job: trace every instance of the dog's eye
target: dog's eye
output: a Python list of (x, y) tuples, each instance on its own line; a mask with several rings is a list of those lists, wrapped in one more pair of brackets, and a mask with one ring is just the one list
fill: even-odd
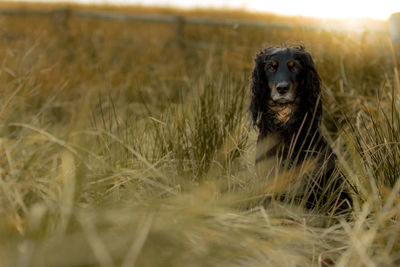
[(266, 66), (266, 70), (270, 72), (275, 72), (278, 68), (278, 62), (275, 60), (271, 60), (273, 61), (268, 61)]
[(267, 70), (270, 72), (274, 72), (276, 71), (278, 66), (278, 62), (274, 61), (273, 61), (268, 65), (267, 66)]
[(294, 72), (299, 70), (300, 68), (299, 66), (292, 61), (290, 61), (289, 63), (288, 61), (288, 65), (287, 63), (289, 70), (290, 70)]

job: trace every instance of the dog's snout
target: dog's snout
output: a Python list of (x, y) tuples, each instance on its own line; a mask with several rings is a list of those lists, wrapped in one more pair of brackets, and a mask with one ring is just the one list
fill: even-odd
[(289, 83), (285, 82), (280, 82), (282, 83), (278, 83), (276, 86), (277, 91), (281, 94), (283, 94), (287, 93), (287, 92), (289, 89)]

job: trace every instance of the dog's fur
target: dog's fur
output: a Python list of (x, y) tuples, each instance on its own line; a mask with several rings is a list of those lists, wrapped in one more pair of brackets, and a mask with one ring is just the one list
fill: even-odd
[[(320, 99), (321, 90), (320, 79), (310, 55), (302, 46), (281, 46), (267, 48), (257, 54), (251, 80), (251, 101), (250, 110), (254, 126), (258, 128), (259, 132), (257, 143), (257, 156), (256, 161), (257, 165), (273, 157), (280, 158), (279, 168), (294, 169), (307, 160), (313, 160), (318, 170), (313, 173), (314, 190), (310, 195), (304, 192), (300, 194), (308, 196), (306, 207), (314, 207), (326, 192), (326, 186), (331, 184), (331, 190), (341, 191), (344, 184), (340, 181), (335, 182), (333, 188), (330, 179), (335, 169), (336, 156), (321, 133), (319, 125), (322, 117), (322, 105)], [(351, 200), (347, 193), (343, 192), (338, 194), (342, 200), (348, 204)], [(272, 137), (275, 141), (266, 146), (264, 141)], [(318, 177), (314, 176), (319, 173)]]

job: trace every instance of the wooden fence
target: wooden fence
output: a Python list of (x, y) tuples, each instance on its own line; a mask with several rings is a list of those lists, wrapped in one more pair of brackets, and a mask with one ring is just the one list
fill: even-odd
[(59, 17), (68, 18), (72, 16), (94, 19), (106, 19), (124, 21), (149, 22), (154, 22), (194, 24), (216, 26), (223, 26), (236, 27), (240, 26), (247, 27), (270, 27), (289, 28), (293, 28), (293, 25), (289, 24), (278, 24), (245, 20), (220, 19), (216, 19), (193, 17), (187, 17), (168, 15), (151, 15), (129, 14), (124, 14), (111, 12), (93, 11), (85, 11), (73, 10), (66, 8), (60, 8), (62, 9), (46, 10), (23, 10), (25, 9), (18, 10), (14, 9), (12, 10), (0, 10), (0, 16), (51, 16), (55, 18)]
[[(112, 20), (123, 21), (141, 22), (162, 23), (169, 23), (175, 26), (175, 41), (178, 46), (181, 46), (183, 42), (183, 30), (186, 25), (222, 26), (235, 28), (244, 27), (273, 28), (278, 28), (288, 30), (292, 30), (300, 27), (297, 25), (278, 23), (271, 23), (247, 20), (221, 19), (213, 19), (201, 17), (188, 17), (169, 15), (152, 15), (130, 14), (124, 14), (112, 12), (75, 10), (67, 8), (58, 8), (60, 9), (46, 10), (32, 10), (20, 9), (0, 10), (0, 16), (18, 16), (22, 17), (31, 16), (44, 16), (52, 18), (54, 26), (57, 32), (68, 34), (68, 20), (72, 17), (78, 17), (90, 19)], [(319, 28), (308, 26), (301, 26), (300, 28), (304, 30), (321, 30)]]
[[(124, 14), (112, 12), (74, 10), (67, 8), (58, 8), (60, 9), (46, 10), (23, 10), (25, 9), (0, 10), (0, 16), (46, 16), (52, 18), (56, 29), (63, 32), (68, 33), (68, 19), (73, 16), (90, 19), (112, 20), (125, 21), (161, 23), (170, 23), (174, 25), (175, 31), (175, 42), (180, 46), (182, 45), (183, 35), (183, 29), (186, 24), (212, 26), (221, 26), (237, 28), (242, 27), (279, 28), (289, 30), (299, 29), (306, 30), (321, 30), (321, 27), (304, 26), (299, 26), (291, 24), (277, 23), (270, 23), (257, 21), (224, 19), (215, 19), (195, 17), (188, 17), (168, 15), (152, 15), (130, 14)], [(394, 13), (390, 19), (390, 28), (392, 37), (394, 52), (400, 58), (400, 13)]]
[[(35, 16), (43, 17), (43, 16), (52, 18), (55, 30), (59, 33), (63, 33), (64, 35), (68, 35), (68, 20), (72, 17), (77, 17), (91, 19), (111, 20), (122, 21), (144, 22), (159, 23), (169, 23), (175, 26), (175, 34), (174, 41), (180, 48), (183, 44), (183, 30), (185, 25), (189, 24), (194, 25), (217, 26), (234, 27), (232, 28), (245, 27), (273, 28), (292, 29), (295, 27), (290, 24), (286, 24), (270, 23), (246, 20), (219, 19), (215, 19), (195, 17), (188, 17), (169, 15), (152, 15), (130, 14), (124, 14), (112, 12), (98, 11), (91, 11), (75, 10), (67, 8), (57, 8), (59, 9), (47, 10), (32, 10), (20, 9), (0, 10), (0, 16), (18, 16), (22, 17)], [(301, 27), (304, 29), (316, 29), (311, 27)]]

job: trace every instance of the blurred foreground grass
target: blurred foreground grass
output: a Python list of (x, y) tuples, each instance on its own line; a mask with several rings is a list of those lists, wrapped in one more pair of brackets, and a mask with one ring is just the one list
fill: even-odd
[[(50, 19), (42, 17), (0, 17), (0, 204), (0, 266), (324, 266), (331, 263), (341, 266), (395, 266), (400, 264), (399, 216), (400, 208), (399, 183), (400, 149), (399, 76), (394, 66), (388, 31), (336, 32), (307, 30), (301, 26), (284, 30), (280, 28), (218, 27), (186, 25), (184, 29), (184, 47), (174, 45), (174, 27), (166, 24), (90, 20), (72, 17), (68, 22), (68, 34), (56, 28)], [(356, 190), (354, 196), (355, 208), (347, 220), (324, 212), (308, 211), (294, 204), (273, 202), (266, 206), (262, 205), (268, 190), (256, 175), (253, 162), (256, 133), (248, 116), (248, 81), (255, 53), (264, 46), (285, 43), (303, 42), (312, 54), (323, 81), (324, 129), (339, 157), (339, 166)], [(209, 16), (252, 17), (248, 14), (210, 11)], [(267, 21), (301, 23), (300, 19), (266, 16)], [(208, 15), (206, 11), (190, 11), (182, 15)]]

